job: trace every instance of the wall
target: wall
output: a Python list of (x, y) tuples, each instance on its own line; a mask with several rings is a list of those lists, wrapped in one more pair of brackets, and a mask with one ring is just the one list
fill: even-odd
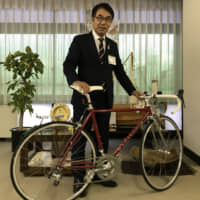
[(184, 145), (192, 151), (198, 155), (200, 155), (200, 115), (199, 117), (200, 111), (200, 91), (199, 87), (200, 83), (200, 20), (200, 0), (183, 0), (183, 72), (183, 81), (184, 95), (186, 106), (184, 110)]
[(12, 128), (16, 127), (17, 123), (17, 114), (11, 112), (11, 108), (5, 105), (1, 105), (0, 108), (0, 138), (10, 138), (11, 136), (10, 131), (8, 131)]

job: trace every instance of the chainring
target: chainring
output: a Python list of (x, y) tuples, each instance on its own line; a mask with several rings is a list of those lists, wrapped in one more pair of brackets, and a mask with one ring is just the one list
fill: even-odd
[(111, 155), (104, 155), (104, 156), (99, 158), (97, 161), (96, 169), (95, 171), (97, 175), (100, 179), (105, 181), (108, 180), (113, 179), (117, 174), (120, 170), (120, 164), (119, 160), (115, 157)]

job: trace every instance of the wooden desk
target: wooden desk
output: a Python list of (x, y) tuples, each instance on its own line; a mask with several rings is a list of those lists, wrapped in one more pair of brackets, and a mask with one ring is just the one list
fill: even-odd
[[(147, 111), (133, 111), (129, 112), (117, 112), (116, 115), (116, 124), (117, 126), (132, 125), (136, 125), (139, 121), (140, 120), (143, 118), (146, 112)], [(113, 108), (130, 108), (130, 104), (114, 104)]]

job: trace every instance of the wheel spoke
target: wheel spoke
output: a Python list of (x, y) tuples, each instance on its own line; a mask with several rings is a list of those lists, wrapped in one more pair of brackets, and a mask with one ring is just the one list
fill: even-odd
[[(86, 172), (86, 169), (79, 169), (85, 165), (93, 167), (96, 160), (96, 155), (95, 148), (92, 141), (88, 135), (84, 132), (80, 133), (82, 138), (80, 142), (84, 141), (85, 144), (78, 145), (78, 148), (73, 148), (69, 151), (67, 156), (61, 164), (61, 166), (57, 163), (62, 160), (66, 150), (63, 149), (65, 145), (71, 137), (74, 131), (74, 125), (69, 123), (59, 122), (54, 122), (36, 128), (29, 132), (28, 136), (22, 142), (16, 153), (13, 156), (11, 164), (11, 174), (12, 182), (17, 192), (23, 199), (30, 200), (69, 200), (77, 194), (73, 194), (73, 188), (74, 182), (73, 173), (80, 172), (81, 170)], [(82, 186), (78, 192), (82, 192), (88, 184), (88, 181), (82, 183)], [(76, 170), (71, 168), (76, 164)], [(85, 164), (79, 164), (81, 163), (87, 163)]]
[(144, 134), (140, 148), (140, 162), (143, 174), (145, 180), (153, 189), (161, 191), (166, 189), (173, 185), (177, 177), (181, 167), (183, 150), (181, 136), (177, 126), (174, 121), (168, 117), (162, 116), (156, 121), (152, 121), (148, 126)]

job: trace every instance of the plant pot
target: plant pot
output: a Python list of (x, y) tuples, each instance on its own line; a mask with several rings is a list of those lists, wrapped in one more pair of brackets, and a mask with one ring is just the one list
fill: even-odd
[(12, 142), (11, 146), (12, 144), (11, 148), (12, 152), (15, 152), (16, 148), (18, 147), (19, 143), (21, 140), (22, 134), (30, 129), (27, 127), (22, 130), (17, 129), (19, 128), (13, 128), (9, 131), (11, 131), (11, 136)]

